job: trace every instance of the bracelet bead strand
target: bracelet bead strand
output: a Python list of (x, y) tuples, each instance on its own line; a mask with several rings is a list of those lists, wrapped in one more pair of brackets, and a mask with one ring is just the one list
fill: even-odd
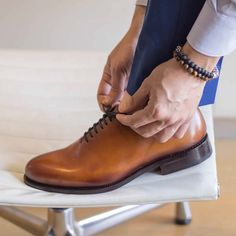
[(183, 67), (183, 68), (191, 74), (205, 81), (207, 81), (215, 78), (220, 74), (216, 66), (211, 72), (199, 66), (195, 63), (182, 51), (182, 48), (179, 44), (174, 51), (173, 54), (173, 55), (177, 62), (179, 62)]

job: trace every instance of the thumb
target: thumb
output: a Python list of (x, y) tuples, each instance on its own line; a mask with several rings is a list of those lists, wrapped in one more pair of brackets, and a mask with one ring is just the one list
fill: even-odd
[(118, 108), (119, 112), (124, 113), (131, 113), (143, 108), (147, 104), (148, 100), (148, 96), (149, 92), (145, 82), (143, 83), (140, 88), (136, 91), (134, 95), (129, 95), (127, 91), (125, 93)]

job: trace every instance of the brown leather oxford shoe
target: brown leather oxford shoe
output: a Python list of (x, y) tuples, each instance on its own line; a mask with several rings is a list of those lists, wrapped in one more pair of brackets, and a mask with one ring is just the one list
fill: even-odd
[(47, 191), (64, 193), (83, 194), (99, 193), (109, 191), (120, 187), (146, 172), (153, 171), (159, 171), (160, 174), (167, 174), (193, 166), (202, 162), (208, 158), (212, 152), (211, 146), (206, 131), (206, 127), (204, 119), (199, 109), (198, 109), (193, 118), (189, 128), (185, 135), (182, 139), (172, 138), (167, 143), (161, 143), (154, 137), (148, 138), (144, 138), (137, 134), (131, 129), (123, 125), (117, 121), (113, 112), (108, 112), (84, 134), (84, 136), (67, 147), (40, 155), (32, 159), (26, 166), (24, 180), (27, 185)]

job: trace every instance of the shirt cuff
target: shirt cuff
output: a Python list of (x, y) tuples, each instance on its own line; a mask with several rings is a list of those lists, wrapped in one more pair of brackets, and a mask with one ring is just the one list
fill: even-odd
[(196, 50), (201, 53), (206, 55), (211, 56), (217, 57), (226, 55), (232, 52), (236, 47), (236, 17), (226, 15), (222, 13), (217, 12), (214, 6), (207, 0), (191, 30), (187, 37), (188, 43)]
[(136, 0), (136, 5), (148, 6), (147, 5), (148, 0)]

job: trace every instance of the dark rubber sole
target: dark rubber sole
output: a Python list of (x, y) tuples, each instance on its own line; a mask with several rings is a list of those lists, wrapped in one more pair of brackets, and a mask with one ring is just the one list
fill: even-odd
[(134, 172), (122, 179), (116, 182), (107, 185), (90, 187), (65, 187), (43, 184), (32, 180), (25, 175), (24, 176), (24, 180), (25, 184), (38, 189), (50, 192), (64, 193), (69, 194), (94, 194), (101, 193), (113, 190), (118, 188), (126, 184), (146, 172), (157, 171), (162, 175), (170, 174), (171, 173), (191, 167), (201, 163), (211, 156), (212, 150), (210, 142), (207, 133), (204, 138), (200, 142), (193, 146), (183, 151), (179, 152), (166, 156), (162, 157), (162, 158), (152, 162), (138, 169)]

